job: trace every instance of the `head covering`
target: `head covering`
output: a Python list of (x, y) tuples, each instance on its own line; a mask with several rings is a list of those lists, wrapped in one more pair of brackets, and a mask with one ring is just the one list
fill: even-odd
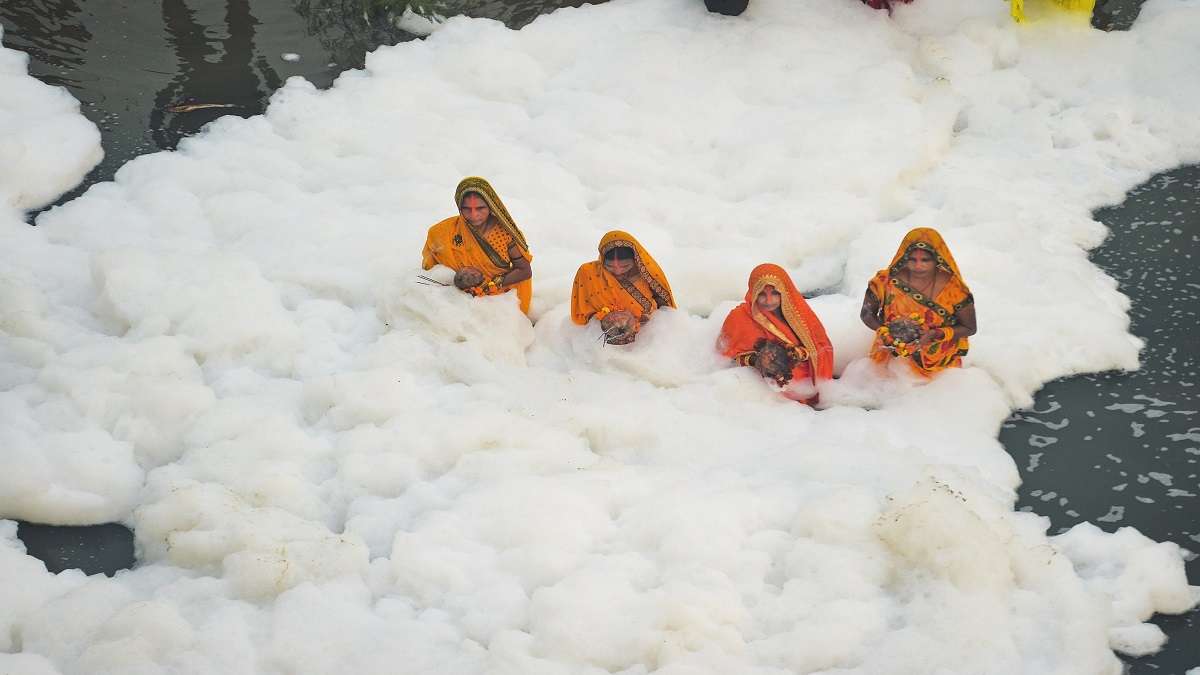
[(603, 236), (598, 247), (599, 251), (599, 261), (603, 266), (605, 255), (611, 250), (623, 247), (632, 249), (634, 253), (634, 260), (640, 276), (649, 286), (659, 307), (667, 306), (676, 307), (672, 292), (666, 277), (657, 263), (633, 236), (623, 231), (614, 230), (607, 233)]
[(460, 209), (465, 195), (474, 194), (480, 197), (487, 205), (491, 213), (524, 253), (529, 254), (529, 248), (523, 235), (493, 188), (483, 177), (469, 176), (461, 180), (456, 189), (455, 193), (456, 209)]
[(908, 254), (915, 249), (921, 249), (930, 253), (934, 258), (938, 269), (950, 274), (961, 287), (964, 293), (970, 293), (947, 246), (939, 233), (931, 228), (915, 228), (907, 233), (896, 252), (888, 268), (890, 274), (895, 274), (903, 268), (907, 260)]
[(831, 379), (833, 370), (833, 356), (832, 345), (820, 321), (783, 268), (775, 264), (763, 263), (754, 268), (750, 275), (745, 300), (749, 306), (751, 315), (755, 322), (771, 335), (790, 345), (792, 341), (773, 324), (771, 320), (758, 309), (756, 300), (760, 292), (769, 284), (781, 294), (781, 309), (785, 322), (799, 340), (809, 357), (814, 379)]

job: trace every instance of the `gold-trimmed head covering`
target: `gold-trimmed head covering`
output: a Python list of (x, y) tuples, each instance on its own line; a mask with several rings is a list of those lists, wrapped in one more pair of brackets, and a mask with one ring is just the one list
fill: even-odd
[(518, 227), (494, 189), (483, 177), (469, 176), (461, 180), (455, 191), (456, 210), (461, 208), (464, 197), (469, 194), (474, 194), (482, 198), (488, 206), (491, 213), (519, 247), (525, 254), (529, 254), (529, 248), (523, 234)]
[(768, 285), (774, 287), (781, 296), (781, 309), (785, 322), (800, 341), (808, 356), (813, 369), (814, 377), (818, 379), (831, 379), (833, 369), (832, 346), (819, 319), (811, 309), (784, 269), (776, 264), (765, 263), (757, 266), (751, 271), (745, 300), (749, 305), (752, 318), (763, 330), (779, 339), (785, 344), (792, 346), (792, 341), (759, 310), (756, 301), (760, 292)]
[(668, 306), (674, 308), (676, 306), (670, 286), (665, 275), (655, 260), (634, 237), (626, 232), (614, 230), (607, 233), (603, 236), (598, 246), (600, 262), (603, 266), (605, 253), (617, 248), (631, 248), (634, 253), (634, 260), (640, 276), (650, 286), (659, 307)]
[(888, 268), (889, 274), (895, 274), (903, 268), (911, 251), (915, 249), (921, 249), (930, 253), (934, 258), (938, 268), (952, 275), (965, 293), (970, 293), (950, 251), (940, 234), (935, 229), (922, 227), (910, 230), (903, 239)]

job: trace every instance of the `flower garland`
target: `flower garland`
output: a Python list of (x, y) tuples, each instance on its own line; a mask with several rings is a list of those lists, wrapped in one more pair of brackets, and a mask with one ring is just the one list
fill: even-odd
[(920, 338), (926, 323), (924, 315), (917, 313), (911, 313), (907, 319), (898, 319), (880, 327), (877, 332), (884, 347), (890, 350), (897, 356), (904, 358), (909, 356), (919, 349)]

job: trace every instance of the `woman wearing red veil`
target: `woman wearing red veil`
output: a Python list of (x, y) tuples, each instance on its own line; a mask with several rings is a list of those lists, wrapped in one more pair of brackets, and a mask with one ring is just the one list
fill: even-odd
[(786, 272), (777, 264), (761, 264), (751, 272), (744, 302), (733, 309), (724, 322), (717, 345), (718, 350), (740, 365), (753, 367), (780, 385), (801, 384), (810, 394), (795, 398), (810, 405), (817, 401), (817, 395), (812, 392), (818, 383), (832, 378), (833, 364), (833, 349), (824, 328)]

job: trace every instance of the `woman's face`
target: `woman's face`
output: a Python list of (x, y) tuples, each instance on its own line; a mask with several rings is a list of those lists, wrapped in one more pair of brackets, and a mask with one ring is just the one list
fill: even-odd
[(624, 247), (611, 250), (605, 254), (604, 263), (605, 269), (612, 274), (618, 277), (624, 276), (630, 272), (634, 265), (634, 259), (632, 250)]
[(472, 227), (481, 228), (488, 220), (490, 216), (490, 210), (484, 200), (476, 194), (467, 194), (464, 198), (460, 207), (460, 212), (462, 216)]
[(935, 264), (933, 255), (927, 251), (919, 248), (914, 248), (907, 256), (906, 268), (910, 273), (918, 275), (926, 275), (933, 271)]
[(765, 285), (756, 298), (756, 306), (762, 312), (773, 312), (778, 309), (781, 303), (781, 295), (775, 287), (771, 285)]

